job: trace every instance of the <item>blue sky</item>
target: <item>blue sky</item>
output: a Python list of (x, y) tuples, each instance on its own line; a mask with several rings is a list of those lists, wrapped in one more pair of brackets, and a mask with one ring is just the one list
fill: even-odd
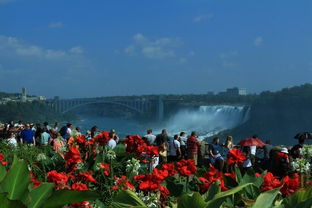
[(49, 97), (56, 95), (63, 97), (91, 97), (98, 96), (173, 93), (204, 93), (208, 91), (221, 91), (234, 86), (246, 88), (250, 92), (259, 92), (265, 90), (276, 90), (286, 87), (311, 82), (312, 70), (312, 1), (308, 0), (295, 1), (289, 0), (129, 0), (0, 0), (0, 91), (15, 92), (25, 86), (31, 94), (43, 95)]

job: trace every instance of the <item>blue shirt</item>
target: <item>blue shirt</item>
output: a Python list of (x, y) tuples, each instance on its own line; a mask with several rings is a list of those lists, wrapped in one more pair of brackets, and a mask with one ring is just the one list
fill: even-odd
[(21, 137), (23, 140), (23, 142), (30, 143), (34, 143), (34, 134), (32, 130), (30, 129), (26, 130), (21, 131)]

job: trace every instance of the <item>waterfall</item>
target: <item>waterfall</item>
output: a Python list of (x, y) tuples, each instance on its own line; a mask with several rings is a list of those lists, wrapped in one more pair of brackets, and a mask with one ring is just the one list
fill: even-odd
[(244, 123), (249, 119), (250, 107), (248, 106), (242, 106), (220, 105), (214, 105), (210, 106), (201, 106), (197, 109), (184, 109), (180, 111), (174, 115), (166, 122), (166, 126), (171, 134), (177, 133), (183, 131), (190, 133), (192, 131), (197, 131), (201, 136), (201, 138), (212, 136), (222, 131), (227, 129), (231, 129)]

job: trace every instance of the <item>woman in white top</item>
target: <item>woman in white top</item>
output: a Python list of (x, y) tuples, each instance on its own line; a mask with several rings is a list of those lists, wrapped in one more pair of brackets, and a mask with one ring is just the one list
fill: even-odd
[(9, 135), (9, 138), (7, 139), (9, 144), (15, 147), (17, 146), (17, 141), (13, 132), (12, 131)]

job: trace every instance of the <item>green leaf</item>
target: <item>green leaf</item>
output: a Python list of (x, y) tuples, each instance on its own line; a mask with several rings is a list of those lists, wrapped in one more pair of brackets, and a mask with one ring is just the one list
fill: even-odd
[(276, 197), (280, 192), (279, 193), (279, 189), (274, 189), (267, 191), (260, 194), (257, 199), (255, 203), (252, 207), (253, 208), (271, 208)]
[(6, 169), (4, 165), (3, 167), (0, 163), (0, 182), (4, 179), (7, 173), (6, 174)]
[(178, 197), (182, 195), (183, 193), (184, 188), (184, 184), (182, 184), (176, 181), (175, 182), (173, 177), (166, 179), (167, 186), (166, 184), (166, 186), (169, 191), (171, 196)]
[(215, 197), (215, 195), (221, 192), (220, 183), (220, 181), (218, 180), (214, 182), (208, 190), (204, 197), (206, 202), (209, 201)]
[(20, 160), (15, 156), (11, 167), (10, 170), (4, 179), (2, 183), (2, 188), (4, 192), (8, 193), (7, 197), (11, 200), (20, 200), (27, 194), (28, 190), (28, 186), (30, 182), (30, 177), (28, 169), (26, 163), (22, 160)]
[(23, 208), (27, 207), (20, 201), (17, 201), (9, 200), (6, 195), (7, 194), (4, 193), (0, 194), (0, 208)]
[(50, 183), (44, 183), (39, 186), (31, 191), (29, 195), (30, 195), (30, 200), (31, 200), (29, 204), (28, 205), (29, 208), (40, 208), (52, 194), (53, 190), (54, 184)]
[(235, 164), (234, 168), (236, 177), (236, 181), (239, 183), (240, 183), (242, 179), (242, 175), (240, 170)]
[(193, 207), (200, 208), (205, 208), (207, 205), (203, 198), (198, 192), (195, 192), (191, 195), (185, 194), (181, 196), (178, 200), (178, 207), (176, 208), (189, 208)]
[(123, 144), (118, 144), (113, 150), (115, 151), (116, 155), (116, 156), (120, 157), (124, 157), (126, 154), (126, 146)]
[(299, 204), (301, 204), (303, 205), (299, 207), (301, 208), (310, 207), (312, 206), (311, 195), (312, 197), (312, 187), (310, 187), (306, 189), (301, 189), (297, 191), (293, 194), (287, 197), (283, 200), (283, 205), (284, 203), (285, 208), (290, 208), (295, 207)]
[(96, 192), (88, 191), (80, 191), (64, 190), (60, 190), (55, 192), (54, 192), (51, 197), (47, 199), (46, 203), (44, 205), (45, 208), (50, 208), (61, 207), (67, 204), (76, 203), (86, 201), (91, 201), (96, 199), (100, 197)]
[(125, 191), (121, 191), (113, 198), (112, 207), (113, 208), (120, 208), (137, 207), (147, 207), (143, 201), (133, 192), (129, 190), (123, 190)]
[(247, 184), (241, 185), (224, 192), (221, 192), (215, 195), (215, 196), (212, 200), (208, 201), (206, 208), (211, 208), (220, 207), (224, 201), (225, 198), (229, 196), (233, 195), (241, 191), (245, 188), (254, 184), (250, 183), (249, 183)]

